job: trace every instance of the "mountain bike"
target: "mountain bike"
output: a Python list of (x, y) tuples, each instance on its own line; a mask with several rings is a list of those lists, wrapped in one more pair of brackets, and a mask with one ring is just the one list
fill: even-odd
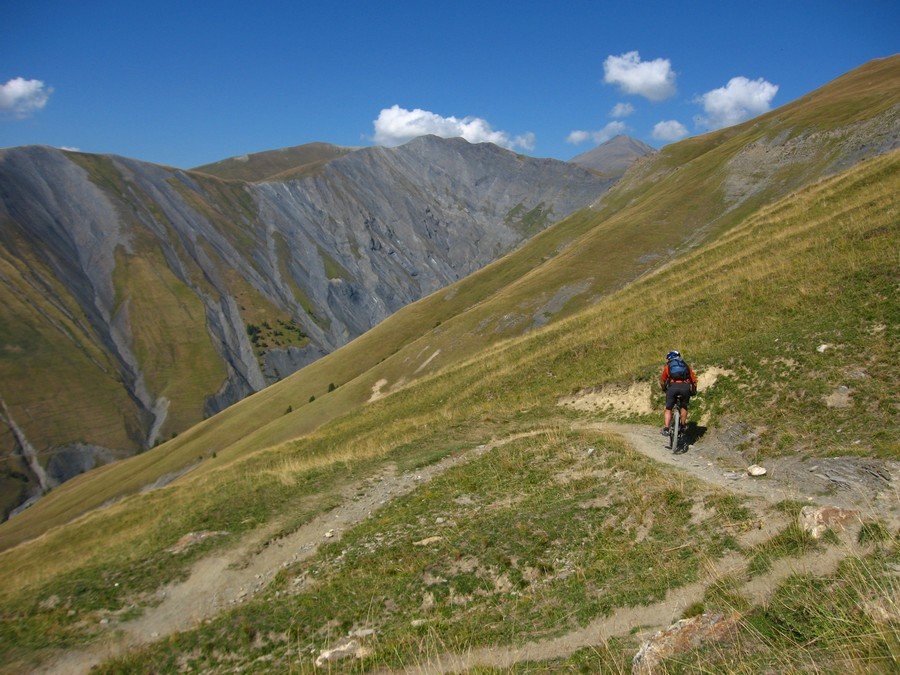
[(680, 394), (675, 397), (672, 413), (672, 419), (669, 428), (669, 443), (668, 448), (673, 450), (675, 454), (684, 449), (685, 437), (685, 431), (681, 421), (682, 397)]

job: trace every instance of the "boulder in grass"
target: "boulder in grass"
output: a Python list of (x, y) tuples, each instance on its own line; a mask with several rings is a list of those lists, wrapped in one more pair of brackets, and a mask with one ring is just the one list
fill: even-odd
[(636, 675), (649, 675), (655, 671), (664, 659), (687, 652), (709, 641), (720, 641), (726, 638), (736, 626), (741, 615), (737, 613), (726, 615), (719, 613), (711, 613), (680, 620), (668, 628), (658, 632), (642, 644), (632, 661), (632, 673)]
[(798, 519), (800, 528), (815, 539), (819, 539), (827, 530), (842, 530), (848, 522), (859, 518), (859, 511), (847, 510), (833, 506), (806, 506), (801, 509)]

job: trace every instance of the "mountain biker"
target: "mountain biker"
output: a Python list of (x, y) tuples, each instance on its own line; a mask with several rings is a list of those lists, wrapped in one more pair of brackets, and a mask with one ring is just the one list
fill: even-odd
[(672, 417), (672, 410), (676, 397), (680, 394), (682, 398), (681, 415), (681, 427), (685, 426), (687, 422), (687, 411), (690, 397), (697, 393), (697, 379), (693, 371), (681, 356), (680, 352), (673, 350), (666, 355), (666, 364), (660, 377), (660, 384), (662, 391), (666, 393), (666, 401), (664, 417), (664, 427), (660, 433), (664, 435), (668, 435)]

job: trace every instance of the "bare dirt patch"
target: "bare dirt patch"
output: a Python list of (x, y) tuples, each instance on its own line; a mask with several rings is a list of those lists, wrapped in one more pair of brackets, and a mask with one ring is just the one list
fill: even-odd
[(371, 395), (368, 402), (372, 402), (384, 397), (383, 389), (389, 382), (385, 379), (379, 379), (373, 386)]
[(698, 384), (698, 391), (702, 391), (715, 385), (718, 379), (725, 376), (733, 376), (734, 372), (727, 369), (714, 366), (698, 369), (699, 373), (697, 376)]
[(632, 383), (630, 384), (613, 384), (596, 386), (584, 389), (571, 396), (561, 398), (558, 403), (561, 406), (587, 412), (607, 411), (624, 414), (652, 414), (651, 395), (651, 388), (649, 383)]
[[(606, 384), (593, 387), (587, 387), (569, 396), (561, 397), (558, 402), (560, 406), (586, 412), (610, 412), (625, 415), (647, 415), (653, 413), (652, 394), (656, 382), (633, 382), (629, 383)], [(715, 366), (697, 368), (698, 390), (702, 391), (715, 385), (720, 377), (733, 375), (733, 371)]]

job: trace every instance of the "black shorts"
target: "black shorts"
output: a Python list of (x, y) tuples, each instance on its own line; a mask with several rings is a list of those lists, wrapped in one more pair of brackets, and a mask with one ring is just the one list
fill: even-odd
[(666, 390), (666, 410), (672, 410), (677, 395), (681, 394), (682, 398), (682, 406), (687, 410), (692, 391), (692, 386), (690, 382), (674, 383), (669, 384)]

